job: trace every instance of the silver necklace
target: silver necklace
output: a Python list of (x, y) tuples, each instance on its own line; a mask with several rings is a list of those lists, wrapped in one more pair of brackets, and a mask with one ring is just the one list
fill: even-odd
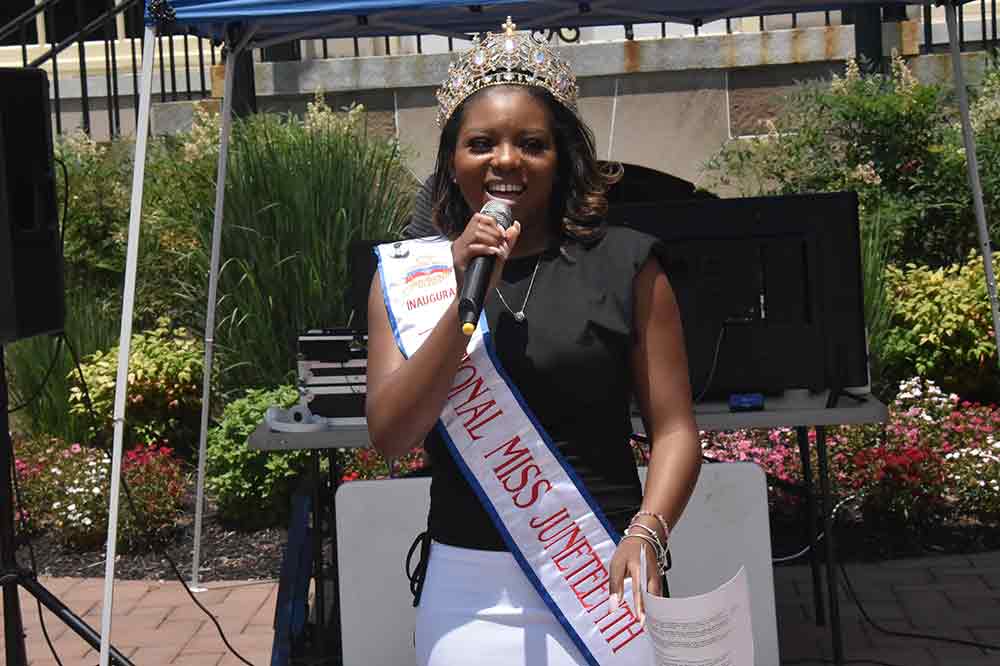
[(541, 257), (540, 255), (536, 262), (523, 303), (520, 309), (516, 312), (510, 307), (504, 298), (498, 287), (495, 288), (497, 294), (505, 308), (510, 312), (518, 323), (523, 323), (526, 319), (525, 311), (538, 270), (540, 263)]

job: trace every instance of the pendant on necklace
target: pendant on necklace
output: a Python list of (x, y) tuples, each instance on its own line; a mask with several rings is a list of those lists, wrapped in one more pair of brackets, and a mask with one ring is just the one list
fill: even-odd
[(515, 321), (519, 323), (523, 323), (526, 319), (526, 315), (523, 311), (519, 311), (515, 313), (514, 312), (514, 317)]

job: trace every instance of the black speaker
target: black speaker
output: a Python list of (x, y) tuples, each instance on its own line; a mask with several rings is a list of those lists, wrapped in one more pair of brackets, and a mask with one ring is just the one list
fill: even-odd
[(0, 68), (0, 344), (41, 334), (63, 330), (65, 315), (63, 271), (53, 163), (53, 146), (48, 79), (45, 70)]

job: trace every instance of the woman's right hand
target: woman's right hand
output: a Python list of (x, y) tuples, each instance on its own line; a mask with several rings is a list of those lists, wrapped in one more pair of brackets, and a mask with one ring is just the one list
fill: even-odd
[(463, 232), (452, 244), (452, 253), (458, 292), (462, 289), (466, 270), (472, 259), (478, 256), (497, 256), (490, 282), (490, 290), (496, 286), (504, 263), (516, 244), (520, 231), (520, 223), (516, 221), (506, 230), (502, 229), (492, 217), (475, 212)]

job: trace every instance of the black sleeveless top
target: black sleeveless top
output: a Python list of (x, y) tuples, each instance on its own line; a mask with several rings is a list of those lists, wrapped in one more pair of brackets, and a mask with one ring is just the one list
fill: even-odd
[[(564, 457), (569, 461), (615, 528), (622, 532), (641, 502), (641, 488), (628, 440), (631, 433), (630, 406), (632, 393), (633, 279), (651, 254), (660, 254), (659, 240), (624, 227), (609, 227), (606, 236), (590, 247), (573, 242), (560, 249), (507, 261), (499, 289), (513, 311), (520, 310), (537, 261), (537, 275), (525, 310), (527, 319), (518, 323), (493, 292), (485, 307), (498, 359)], [(428, 532), (435, 541), (455, 546), (489, 550), (506, 550), (505, 544), (455, 463), (435, 427), (424, 441), (433, 468)]]

